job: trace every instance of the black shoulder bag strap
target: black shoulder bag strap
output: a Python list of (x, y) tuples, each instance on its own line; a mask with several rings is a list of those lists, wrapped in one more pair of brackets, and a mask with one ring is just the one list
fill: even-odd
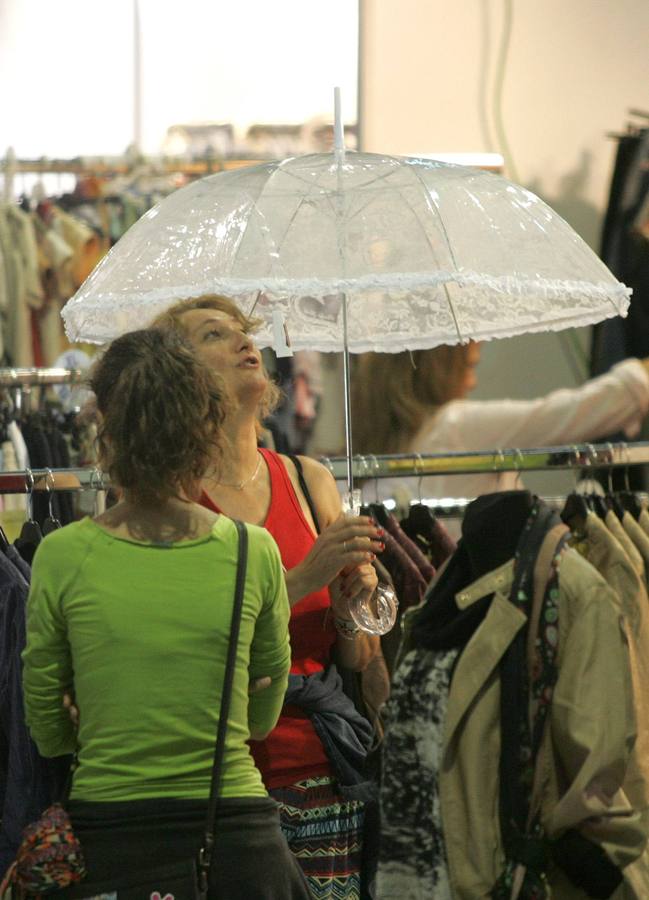
[(321, 531), (318, 518), (312, 498), (305, 479), (304, 477), (303, 468), (298, 456), (294, 455), (288, 455), (296, 468), (300, 485), (313, 519), (316, 532), (319, 535)]
[(219, 716), (210, 791), (203, 846), (200, 850), (198, 864), (199, 888), (202, 896), (207, 896), (209, 873), (215, 838), (216, 819), (222, 776), (225, 742), (234, 674), (243, 603), (248, 553), (248, 532), (245, 524), (237, 520), (233, 520), (238, 532), (238, 557), (234, 597), (229, 642)]

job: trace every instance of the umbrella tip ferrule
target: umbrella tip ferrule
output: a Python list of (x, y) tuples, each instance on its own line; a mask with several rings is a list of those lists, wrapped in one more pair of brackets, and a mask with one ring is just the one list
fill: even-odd
[(345, 155), (344, 134), (344, 129), (342, 120), (341, 105), (341, 92), (340, 87), (334, 87), (334, 150), (337, 158), (342, 161)]

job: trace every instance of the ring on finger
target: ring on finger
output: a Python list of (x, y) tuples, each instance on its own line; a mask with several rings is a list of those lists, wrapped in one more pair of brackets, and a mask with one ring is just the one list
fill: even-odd
[(343, 541), (343, 552), (346, 553), (347, 551), (347, 540)]

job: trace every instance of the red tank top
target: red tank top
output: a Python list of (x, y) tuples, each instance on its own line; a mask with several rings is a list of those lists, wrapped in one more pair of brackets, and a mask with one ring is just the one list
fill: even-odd
[[(265, 741), (250, 743), (254, 760), (261, 773), (267, 789), (285, 787), (307, 778), (333, 774), (323, 746), (308, 718), (297, 707), (285, 706), (276, 727)], [(274, 538), (279, 548), (284, 567), (289, 570), (302, 561), (311, 549), (316, 539), (304, 516), (289, 476), (278, 454), (266, 449), (260, 449), (270, 474), (271, 500), (264, 526)], [(309, 675), (322, 670), (329, 664), (336, 636), (331, 616), (326, 615), (331, 603), (327, 587), (304, 597), (292, 607), (289, 628), (292, 652), (291, 673)], [(206, 507), (216, 512), (221, 512), (204, 492), (200, 502)]]

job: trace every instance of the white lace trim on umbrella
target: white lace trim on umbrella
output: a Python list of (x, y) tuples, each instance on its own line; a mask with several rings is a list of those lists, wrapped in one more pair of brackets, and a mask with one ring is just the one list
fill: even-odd
[[(614, 281), (601, 283), (527, 278), (515, 275), (497, 277), (467, 272), (438, 272), (370, 274), (354, 278), (308, 279), (268, 277), (248, 278), (216, 278), (193, 284), (115, 293), (80, 290), (62, 311), (69, 339), (103, 343), (131, 329), (147, 326), (156, 316), (179, 300), (216, 292), (233, 297), (247, 314), (256, 302), (255, 314), (269, 322), (272, 309), (282, 311), (294, 347), (333, 352), (342, 349), (341, 294), (348, 296), (349, 348), (354, 352), (379, 351), (396, 352), (471, 339), (482, 340), (583, 326), (627, 312), (631, 290)], [(258, 337), (261, 346), (272, 345), (270, 328), (263, 328)]]

